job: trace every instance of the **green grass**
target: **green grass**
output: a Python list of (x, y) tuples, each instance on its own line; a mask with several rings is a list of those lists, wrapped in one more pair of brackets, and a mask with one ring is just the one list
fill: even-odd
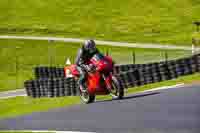
[(193, 44), (198, 47), (200, 46), (200, 32), (194, 32), (192, 35)]
[(78, 97), (71, 97), (53, 98), (45, 98), (35, 99), (28, 97), (18, 97), (14, 98), (4, 99), (0, 100), (1, 107), (0, 110), (0, 119), (4, 118), (13, 117), (26, 114), (29, 114), (33, 112), (40, 112), (50, 110), (48, 109), (58, 108), (71, 106), (75, 104), (79, 104), (80, 102), (80, 98)]
[(195, 26), (191, 23), (200, 19), (199, 15), (200, 5), (199, 0), (156, 0), (152, 1), (146, 0), (124, 0), (93, 0), (88, 2), (88, 0), (65, 0), (67, 1), (59, 0), (25, 0), (0, 0), (0, 34), (11, 34), (46, 35), (70, 37), (93, 38), (99, 39), (120, 41), (135, 42), (150, 42), (159, 43), (186, 44), (191, 44), (191, 35), (194, 30), (195, 32)]
[(194, 32), (192, 35), (193, 38), (200, 38), (200, 32)]
[[(51, 109), (59, 108), (64, 107), (69, 107), (76, 104), (80, 104), (80, 98), (78, 97), (72, 97), (52, 98), (45, 98), (35, 99), (28, 97), (15, 97), (17, 98), (12, 98), (0, 100), (0, 106), (1, 104), (0, 113), (0, 119), (1, 119), (18, 116), (32, 113), (33, 112), (38, 112), (47, 111)], [(126, 95), (131, 94), (158, 87), (165, 86), (174, 85), (180, 83), (190, 84), (191, 83), (200, 81), (200, 73), (197, 73), (195, 74), (181, 77), (177, 79), (167, 81), (156, 83), (151, 84), (139, 87), (131, 88), (128, 89), (128, 91), (126, 91)], [(99, 96), (98, 95), (97, 100), (103, 100), (112, 99), (110, 98), (112, 97), (104, 95), (106, 96)]]
[[(77, 53), (77, 51), (80, 46), (79, 44), (72, 43), (54, 42), (48, 43), (48, 41), (41, 41), (19, 40), (0, 40), (0, 80), (0, 91), (4, 91), (11, 90), (18, 88), (22, 88), (25, 80), (34, 79), (34, 75), (33, 68), (37, 66), (51, 66), (64, 67), (66, 59), (70, 56), (72, 63)], [(135, 51), (136, 59), (136, 63), (141, 63), (154, 62), (164, 60), (164, 51), (156, 49), (142, 49), (134, 48), (118, 47), (98, 46), (101, 52), (105, 53), (108, 48), (110, 54), (116, 62), (118, 64), (125, 64), (132, 63), (132, 52)], [(169, 58), (170, 59), (180, 58), (185, 56), (189, 56), (191, 54), (190, 51), (172, 50), (168, 50)]]
[(199, 47), (200, 45), (200, 32), (196, 32), (192, 34), (192, 38), (196, 40), (197, 41), (199, 42), (197, 43)]

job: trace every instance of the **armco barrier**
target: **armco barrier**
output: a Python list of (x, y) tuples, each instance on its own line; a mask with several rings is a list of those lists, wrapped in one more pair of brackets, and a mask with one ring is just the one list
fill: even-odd
[[(198, 54), (193, 56), (176, 60), (173, 60), (165, 62), (161, 62), (145, 64), (139, 64), (135, 65), (133, 64), (123, 65), (119, 65), (115, 66), (115, 68), (114, 72), (116, 76), (119, 80), (124, 88), (134, 87), (157, 82), (173, 79), (184, 75), (188, 75), (196, 72), (200, 72), (200, 54)], [(79, 95), (79, 93), (77, 83), (74, 78), (64, 78), (64, 69), (62, 68), (50, 67), (36, 67), (35, 70), (36, 80), (30, 80), (25, 82), (24, 84), (28, 95), (34, 97), (53, 97), (68, 96), (72, 96)]]

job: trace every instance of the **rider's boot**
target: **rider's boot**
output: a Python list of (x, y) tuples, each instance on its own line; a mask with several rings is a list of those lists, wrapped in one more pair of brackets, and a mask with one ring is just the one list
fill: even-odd
[(81, 92), (85, 93), (86, 91), (87, 93), (87, 89), (85, 85), (80, 85), (80, 88)]
[(119, 98), (117, 96), (111, 93), (109, 93), (110, 96), (115, 99), (115, 98)]

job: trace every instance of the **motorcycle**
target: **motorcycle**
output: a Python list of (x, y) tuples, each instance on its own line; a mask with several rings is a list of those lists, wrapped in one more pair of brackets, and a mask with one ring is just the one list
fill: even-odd
[[(88, 66), (93, 66), (92, 69), (88, 70), (87, 71), (86, 82), (87, 90), (83, 92), (79, 85), (80, 95), (80, 97), (83, 102), (87, 104), (95, 101), (95, 96), (98, 95), (111, 95), (113, 98), (122, 99), (124, 95), (124, 89), (121, 84), (118, 80), (113, 74), (114, 63), (111, 57), (102, 55), (103, 54), (97, 53), (99, 54), (95, 54), (87, 63)], [(65, 67), (65, 77), (73, 77), (76, 79), (78, 79), (80, 75), (76, 65), (72, 64), (74, 65), (72, 65)]]

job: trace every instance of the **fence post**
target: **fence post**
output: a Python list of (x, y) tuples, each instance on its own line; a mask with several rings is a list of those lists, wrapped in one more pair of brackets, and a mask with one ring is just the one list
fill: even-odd
[(106, 56), (110, 55), (109, 54), (109, 49), (107, 47), (106, 52)]
[(196, 45), (192, 44), (192, 55), (196, 54), (195, 53), (195, 46)]
[(71, 60), (71, 61), (74, 65), (75, 62), (75, 58), (77, 58), (72, 55)]
[(19, 64), (19, 60), (18, 51), (19, 51), (21, 47), (17, 46), (16, 49), (16, 60), (15, 65), (16, 69), (15, 67), (16, 71), (16, 90), (18, 87), (18, 76)]
[(135, 50), (133, 50), (132, 53), (132, 59), (134, 65), (136, 61), (135, 53)]
[[(194, 55), (196, 51), (195, 48), (196, 45), (197, 47), (198, 42), (199, 41), (194, 38), (192, 38), (192, 55)], [(199, 29), (200, 23), (200, 21), (194, 21), (193, 23), (196, 27), (196, 32), (200, 32), (200, 27)]]
[(200, 21), (196, 21), (192, 23), (195, 25), (196, 25), (196, 32), (199, 32), (200, 31), (199, 27), (200, 25)]
[(165, 62), (169, 61), (168, 60), (168, 54), (166, 49), (164, 53), (165, 58)]
[(51, 47), (51, 43), (54, 41), (52, 40), (48, 40), (49, 43), (48, 48), (48, 53), (50, 66), (51, 68), (53, 64), (53, 49)]

